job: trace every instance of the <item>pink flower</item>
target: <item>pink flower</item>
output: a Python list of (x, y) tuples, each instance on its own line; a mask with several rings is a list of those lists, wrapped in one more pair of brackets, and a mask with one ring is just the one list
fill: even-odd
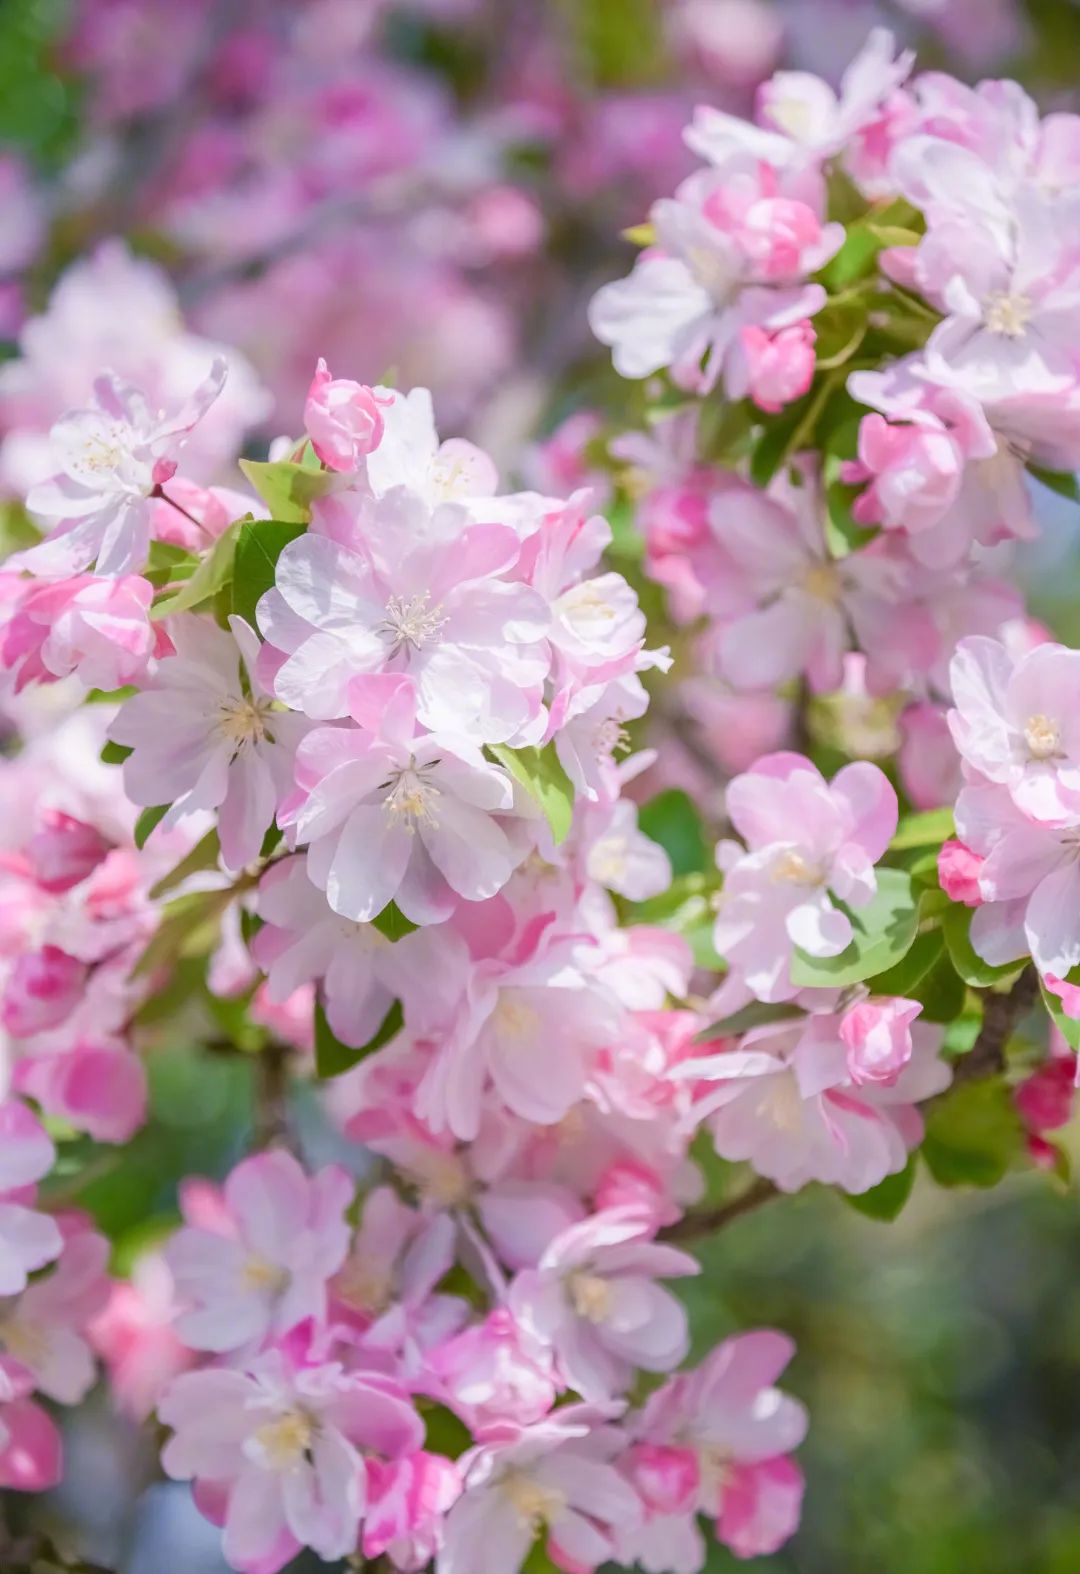
[(904, 791), (916, 809), (925, 810), (954, 803), (961, 784), (960, 764), (943, 708), (932, 703), (919, 703), (906, 708), (899, 720), (903, 737), (898, 762)]
[(918, 1024), (911, 1030), (912, 1054), (897, 1075), (886, 1081), (856, 1079), (849, 1064), (850, 1051), (841, 1036), (841, 1017), (821, 1015), (752, 1030), (737, 1044), (711, 1056), (678, 1064), (672, 1075), (696, 1082), (693, 1119), (707, 1122), (719, 1155), (731, 1161), (745, 1160), (784, 1191), (794, 1191), (815, 1179), (855, 1193), (866, 1191), (905, 1166), (909, 1152), (921, 1141), (923, 1128), (916, 1104), (949, 1086), (951, 1069), (938, 1058), (941, 1030)]
[(389, 1463), (369, 1458), (367, 1465), (369, 1499), (361, 1546), (366, 1559), (375, 1559), (385, 1552), (396, 1569), (414, 1572), (426, 1568), (441, 1546), (444, 1517), (460, 1494), (462, 1483), (457, 1463), (434, 1453), (418, 1452)]
[(113, 1283), (107, 1304), (88, 1326), (88, 1338), (107, 1368), (111, 1397), (118, 1408), (138, 1423), (146, 1420), (173, 1379), (196, 1362), (196, 1356), (181, 1342), (172, 1326), (177, 1313), (172, 1277), (161, 1255), (154, 1252), (141, 1255), (132, 1268), (129, 1280)]
[(1033, 821), (1062, 826), (1080, 814), (1080, 719), (1074, 699), (1080, 679), (1080, 653), (1052, 643), (1041, 644), (1016, 658), (1001, 643), (983, 636), (962, 640), (950, 665), (950, 680), (955, 708), (948, 714), (954, 741), (963, 759), (986, 780), (1004, 785), (1021, 812)]
[(480, 1323), (473, 1324), (429, 1352), (426, 1365), (437, 1381), (437, 1391), (478, 1436), (505, 1423), (526, 1426), (540, 1420), (554, 1405), (557, 1391), (552, 1372), (551, 1353), (546, 1342), (529, 1334), (506, 1306), (499, 1306)]
[(937, 525), (959, 496), (965, 460), (956, 442), (945, 429), (926, 425), (890, 425), (880, 414), (865, 415), (859, 427), (858, 465), (848, 466), (843, 479), (851, 482), (872, 481), (853, 506), (853, 516), (862, 524), (882, 523), (887, 529), (904, 529), (915, 534)]
[(431, 515), (415, 495), (398, 488), (380, 503), (354, 494), (318, 505), (328, 533), (308, 532), (289, 544), (278, 558), (275, 587), (259, 600), (258, 623), (271, 646), (287, 653), (274, 678), (274, 693), (288, 705), (318, 720), (342, 716), (349, 711), (349, 684), (359, 676), (407, 673), (416, 684), (418, 720), (425, 726), (491, 742), (508, 741), (537, 721), (549, 657), (543, 641), (551, 617), (536, 591), (498, 577), (515, 565), (521, 547), (515, 532), (500, 524), (471, 524), (460, 506), (444, 503)]
[(63, 894), (89, 877), (109, 852), (110, 844), (98, 828), (60, 809), (46, 808), (41, 817), (41, 826), (24, 845), (23, 851), (31, 866), (36, 883), (51, 894)]
[(979, 878), (985, 859), (956, 839), (948, 839), (943, 843), (938, 858), (938, 875), (941, 888), (951, 900), (973, 908), (979, 906), (983, 899), (980, 888)]
[(413, 1453), (422, 1445), (423, 1425), (397, 1385), (375, 1374), (346, 1373), (337, 1362), (299, 1363), (273, 1348), (238, 1369), (208, 1369), (176, 1377), (159, 1406), (159, 1417), (174, 1433), (162, 1452), (162, 1466), (172, 1479), (196, 1479), (196, 1500), (222, 1515), (225, 1559), (243, 1574), (275, 1574), (305, 1545), (330, 1562), (355, 1552), (367, 1498), (366, 1452), (393, 1458)]
[(162, 629), (150, 624), (149, 611), (154, 589), (148, 581), (132, 574), (115, 578), (79, 574), (54, 583), (30, 582), (20, 586), (20, 597), (0, 643), (0, 660), (7, 669), (16, 672), (16, 692), (32, 682), (48, 682), (74, 673), (86, 687), (109, 691), (144, 679), (151, 656), (164, 654), (169, 645)]
[(635, 1369), (666, 1372), (679, 1363), (689, 1349), (686, 1316), (681, 1302), (654, 1282), (655, 1278), (693, 1275), (701, 1270), (697, 1260), (680, 1250), (651, 1241), (649, 1223), (633, 1210), (614, 1210), (594, 1215), (555, 1237), (542, 1254), (536, 1269), (520, 1272), (511, 1285), (509, 1304), (516, 1317), (536, 1338), (551, 1346), (566, 1383), (589, 1401), (608, 1400), (624, 1390)]
[(134, 803), (145, 806), (170, 805), (161, 825), (168, 830), (194, 811), (217, 809), (223, 861), (236, 870), (258, 857), (264, 833), (273, 821), (278, 802), (292, 784), (292, 764), (296, 745), (307, 727), (301, 718), (272, 711), (274, 701), (257, 682), (258, 639), (241, 617), (230, 617), (230, 633), (195, 615), (181, 615), (171, 621), (170, 634), (177, 653), (158, 663), (151, 686), (126, 701), (109, 728), (109, 738), (133, 750), (123, 764), (125, 792)]
[(63, 1448), (59, 1430), (46, 1411), (27, 1397), (29, 1378), (22, 1385), (13, 1382), (0, 1371), (0, 1488), (24, 1492), (42, 1492), (59, 1484), (63, 1474)]
[(383, 435), (384, 418), (380, 407), (393, 402), (388, 398), (382, 398), (369, 387), (349, 380), (332, 378), (325, 360), (320, 358), (305, 402), (304, 423), (316, 454), (325, 465), (336, 471), (357, 471), (366, 456), (378, 447)]
[(83, 993), (88, 973), (86, 964), (53, 945), (46, 945), (37, 951), (27, 951), (17, 958), (8, 978), (0, 1008), (0, 1016), (7, 1031), (16, 1037), (25, 1038), (58, 1026), (70, 1016)]
[(745, 364), (746, 391), (757, 406), (767, 413), (776, 413), (808, 391), (814, 377), (816, 333), (809, 321), (801, 321), (771, 333), (755, 325), (743, 327), (740, 338), (740, 347)]
[(0, 1281), (0, 1296), (17, 1295), (26, 1288), (29, 1275), (56, 1258), (62, 1249), (63, 1239), (56, 1221), (27, 1205), (28, 1189), (51, 1169), (55, 1156), (53, 1144), (33, 1114), (16, 1099), (0, 1103)]
[(78, 1043), (57, 1052), (32, 1054), (17, 1064), (12, 1081), (19, 1091), (36, 1100), (49, 1115), (65, 1121), (102, 1143), (126, 1143), (145, 1122), (147, 1105), (147, 1078), (141, 1058), (121, 1043)]
[(762, 757), (751, 771), (735, 778), (727, 789), (727, 814), (748, 845), (745, 851), (733, 842), (720, 843), (716, 858), (726, 873), (713, 936), (717, 949), (759, 999), (774, 1000), (792, 996), (787, 962), (795, 945), (815, 956), (834, 956), (843, 951), (853, 937), (849, 918), (831, 901), (830, 892), (855, 907), (866, 905), (876, 892), (873, 864), (882, 856), (896, 828), (898, 813), (895, 793), (880, 769), (864, 761), (845, 767), (827, 784), (812, 763), (799, 755), (782, 753)]
[(512, 815), (514, 795), (509, 773), (487, 761), (475, 743), (449, 733), (416, 734), (416, 690), (408, 678), (388, 674), (353, 686), (353, 716), (362, 726), (316, 728), (302, 742), (296, 760), (297, 792), (279, 816), (280, 823), (294, 827), (298, 840), (309, 843), (308, 872), (338, 915), (357, 921), (370, 921), (393, 899), (414, 923), (433, 923), (445, 919), (461, 899), (480, 901), (499, 891), (528, 850), (527, 842), (512, 839), (502, 817)]
[(866, 43), (842, 74), (839, 94), (825, 81), (808, 72), (780, 70), (759, 88), (756, 105), (758, 122), (788, 138), (808, 155), (821, 159), (839, 151), (879, 115), (884, 104), (908, 76), (916, 59), (912, 51), (897, 52), (894, 37), (884, 28), (872, 29)]
[(109, 1288), (106, 1272), (110, 1248), (106, 1238), (88, 1229), (78, 1229), (67, 1237), (59, 1260), (48, 1275), (34, 1280), (14, 1303), (0, 1306), (0, 1346), (8, 1363), (14, 1362), (32, 1377), (34, 1387), (58, 1403), (73, 1405), (83, 1400), (97, 1377), (93, 1355), (85, 1335), (86, 1327), (106, 1304)]
[(94, 385), (94, 406), (66, 415), (52, 428), (50, 437), (59, 472), (30, 491), (26, 504), (33, 514), (55, 523), (46, 540), (9, 560), (9, 566), (25, 568), (36, 574), (77, 574), (96, 562), (98, 574), (116, 576), (143, 566), (149, 543), (152, 492), (176, 472), (178, 454), (186, 438), (220, 393), (226, 374), (226, 361), (216, 358), (209, 373), (184, 406), (169, 413), (154, 412), (141, 390), (112, 375), (99, 377)]
[(346, 1044), (361, 1047), (375, 1035), (395, 997), (383, 976), (390, 943), (373, 925), (342, 918), (329, 907), (325, 895), (311, 882), (304, 857), (279, 860), (268, 869), (259, 886), (258, 913), (265, 921), (251, 941), (251, 957), (268, 974), (267, 992), (272, 1003), (283, 1004), (304, 984), (321, 979), (327, 1020), (335, 1035)]
[(543, 1422), (516, 1431), (504, 1440), (481, 1445), (462, 1458), (466, 1489), (448, 1513), (444, 1543), (436, 1562), (436, 1574), (518, 1574), (535, 1540), (540, 1536), (558, 1567), (586, 1574), (612, 1559), (616, 1534), (639, 1523), (642, 1512), (635, 1492), (608, 1460), (620, 1444), (619, 1435), (602, 1428), (603, 1413), (582, 1405), (570, 1405)]
[(1014, 1102), (1028, 1130), (1036, 1135), (1065, 1126), (1072, 1117), (1076, 1088), (1076, 1059), (1072, 1053), (1053, 1055), (1014, 1089), (1013, 1096)]
[(840, 1038), (847, 1050), (847, 1067), (852, 1080), (857, 1086), (877, 1084), (892, 1086), (913, 1054), (911, 1024), (923, 1010), (921, 1003), (900, 998), (865, 999), (850, 1007), (841, 1017), (838, 1030)]
[(234, 1350), (288, 1331), (308, 1318), (325, 1316), (327, 1283), (345, 1260), (351, 1234), (343, 1213), (353, 1197), (354, 1185), (342, 1169), (330, 1165), (309, 1179), (291, 1154), (276, 1150), (249, 1158), (235, 1168), (224, 1185), (225, 1230), (190, 1227), (179, 1230), (164, 1253), (175, 1283), (177, 1298), (186, 1308), (176, 1321), (177, 1332), (192, 1348), (216, 1351)]
[[(637, 1440), (622, 1465), (647, 1505), (648, 1519), (641, 1542), (647, 1570), (685, 1569), (693, 1574), (704, 1565), (704, 1548), (685, 1516), (701, 1513), (716, 1521), (716, 1536), (740, 1558), (774, 1553), (797, 1528), (803, 1488), (802, 1473), (788, 1454), (802, 1442), (808, 1425), (804, 1406), (773, 1386), (795, 1350), (790, 1340), (779, 1333), (763, 1330), (726, 1339), (699, 1368), (674, 1378), (657, 1391), (629, 1426)], [(686, 1562), (664, 1561), (665, 1542), (670, 1556), (681, 1546), (687, 1550)], [(636, 1532), (620, 1541), (624, 1556), (633, 1557)]]

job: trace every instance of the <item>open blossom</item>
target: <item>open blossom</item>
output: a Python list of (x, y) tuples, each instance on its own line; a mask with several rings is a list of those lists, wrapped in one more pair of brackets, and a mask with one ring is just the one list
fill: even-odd
[(25, 1289), (29, 1275), (57, 1257), (63, 1245), (61, 1232), (53, 1219), (36, 1211), (27, 1204), (28, 1189), (48, 1172), (56, 1158), (52, 1142), (34, 1115), (19, 1100), (7, 1100), (0, 1105), (0, 1273), (0, 1295), (14, 1295)]
[(766, 1001), (789, 998), (794, 992), (787, 964), (795, 945), (818, 957), (839, 955), (852, 939), (852, 923), (831, 896), (857, 908), (868, 903), (876, 892), (873, 864), (882, 856), (897, 826), (897, 796), (879, 768), (863, 761), (843, 768), (828, 784), (808, 759), (782, 752), (761, 758), (752, 770), (732, 780), (727, 790), (727, 811), (735, 830), (744, 838), (746, 849), (733, 842), (720, 843), (716, 858), (726, 873), (714, 931), (716, 948), (755, 996)]
[(332, 378), (325, 360), (320, 358), (309, 390), (304, 412), (304, 423), (316, 454), (325, 465), (336, 471), (355, 471), (366, 456), (379, 446), (383, 434), (384, 420), (381, 406), (391, 402), (390, 398), (380, 396), (369, 387), (349, 380)]
[(9, 1368), (13, 1361), (32, 1377), (35, 1388), (59, 1403), (71, 1405), (83, 1400), (97, 1377), (92, 1350), (85, 1329), (105, 1305), (109, 1290), (106, 1273), (110, 1248), (107, 1239), (93, 1231), (80, 1227), (68, 1235), (58, 1261), (47, 1276), (36, 1278), (16, 1301), (0, 1302), (0, 1348)]
[(653, 1371), (670, 1371), (684, 1356), (688, 1347), (687, 1313), (675, 1296), (654, 1282), (657, 1278), (691, 1275), (701, 1270), (698, 1262), (683, 1251), (652, 1241), (650, 1226), (633, 1209), (604, 1211), (569, 1228), (549, 1243), (535, 1269), (521, 1271), (511, 1285), (509, 1305), (523, 1325), (552, 1349), (567, 1384), (589, 1401), (607, 1401), (623, 1391), (635, 1368)]
[(554, 1405), (557, 1391), (548, 1342), (528, 1332), (507, 1306), (498, 1306), (483, 1322), (470, 1325), (452, 1338), (439, 1344), (430, 1354), (427, 1367), (437, 1380), (439, 1394), (477, 1435), (502, 1424), (528, 1425), (541, 1419)]
[[(739, 347), (743, 361), (746, 390), (753, 402), (766, 413), (775, 413), (807, 392), (812, 382), (815, 369), (815, 331), (809, 321), (795, 323), (771, 333), (758, 326), (748, 326), (742, 330)], [(736, 370), (729, 381), (737, 385), (740, 376)]]
[(714, 1521), (718, 1538), (742, 1559), (776, 1552), (798, 1526), (803, 1488), (802, 1472), (789, 1456), (805, 1437), (808, 1420), (803, 1405), (774, 1386), (795, 1350), (791, 1340), (776, 1332), (761, 1330), (727, 1339), (698, 1368), (675, 1377), (654, 1394), (627, 1426), (634, 1440), (622, 1465), (646, 1506), (646, 1523), (621, 1538), (621, 1552), (652, 1574), (698, 1574), (705, 1562), (705, 1545), (694, 1519), (699, 1513)]
[(305, 737), (296, 758), (297, 791), (278, 817), (309, 845), (308, 872), (339, 916), (358, 921), (374, 919), (391, 900), (415, 923), (440, 922), (461, 900), (480, 901), (499, 891), (528, 850), (528, 843), (511, 834), (508, 818), (514, 813), (513, 785), (507, 771), (487, 761), (475, 743), (461, 734), (416, 732), (416, 691), (409, 677), (386, 674), (352, 685), (352, 713), (359, 726), (317, 728)]
[(695, 1083), (694, 1120), (707, 1123), (719, 1154), (728, 1160), (745, 1160), (784, 1191), (795, 1191), (815, 1179), (857, 1194), (904, 1168), (909, 1153), (922, 1140), (923, 1126), (916, 1104), (949, 1086), (950, 1068), (938, 1058), (941, 1030), (917, 1023), (910, 1029), (911, 1053), (905, 1057), (906, 1043), (887, 1055), (893, 1065), (874, 1065), (873, 1047), (848, 1024), (847, 1039), (856, 1039), (854, 1052), (845, 1039), (844, 1018), (826, 1014), (755, 1029), (714, 1055), (683, 1062), (672, 1073)]
[(324, 500), (317, 508), (328, 533), (307, 532), (285, 548), (277, 564), (275, 588), (263, 595), (258, 608), (259, 626), (271, 646), (287, 654), (274, 676), (274, 691), (284, 702), (318, 720), (347, 715), (350, 683), (359, 676), (406, 673), (416, 685), (418, 719), (425, 727), (459, 732), (486, 742), (507, 741), (540, 719), (541, 688), (550, 664), (544, 640), (549, 621), (548, 608), (535, 590), (500, 577), (515, 566), (521, 548), (516, 532), (501, 524), (471, 523), (459, 505), (443, 504), (432, 515), (416, 495), (398, 490), (379, 503), (356, 494)]
[(371, 923), (360, 923), (335, 913), (307, 873), (305, 857), (301, 856), (272, 863), (259, 884), (258, 914), (265, 921), (251, 941), (251, 956), (267, 975), (267, 996), (273, 1004), (283, 1004), (304, 984), (321, 980), (327, 1021), (336, 1036), (348, 1045), (363, 1046), (374, 1036), (394, 1000), (393, 991), (385, 977), (390, 941)]
[(775, 73), (758, 91), (756, 107), (758, 122), (785, 137), (809, 157), (825, 158), (839, 151), (878, 116), (882, 106), (909, 75), (915, 58), (911, 51), (896, 52), (893, 37), (885, 28), (873, 28), (865, 45), (843, 73), (838, 92), (819, 77), (807, 72), (785, 70)]
[(362, 1548), (365, 1558), (375, 1559), (385, 1552), (393, 1567), (408, 1574), (426, 1568), (441, 1546), (445, 1516), (461, 1492), (461, 1475), (456, 1463), (438, 1454), (420, 1451), (389, 1462), (370, 1457), (366, 1462), (369, 1499), (363, 1531)]
[(847, 1050), (847, 1068), (855, 1084), (893, 1084), (914, 1053), (910, 1026), (923, 1010), (920, 1002), (900, 998), (870, 999), (857, 1002), (843, 1014), (839, 1024), (839, 1035)]
[(0, 642), (0, 663), (15, 674), (16, 692), (32, 682), (48, 682), (75, 674), (86, 687), (107, 691), (143, 680), (152, 656), (166, 654), (167, 637), (148, 618), (154, 590), (148, 581), (136, 575), (109, 577), (74, 575), (51, 584), (43, 581), (20, 583), (10, 619), (6, 622)]
[(192, 1348), (220, 1351), (244, 1348), (273, 1334), (284, 1334), (307, 1318), (325, 1315), (327, 1282), (345, 1260), (350, 1232), (343, 1213), (353, 1197), (353, 1184), (342, 1169), (331, 1165), (309, 1179), (289, 1153), (277, 1151), (257, 1155), (239, 1164), (225, 1182), (221, 1228), (185, 1227), (171, 1240), (165, 1254), (183, 1310), (176, 1323), (178, 1333)]
[(1030, 820), (1059, 826), (1080, 817), (1080, 722), (1076, 702), (1080, 677), (1080, 652), (1052, 643), (1040, 644), (1017, 658), (1001, 642), (981, 636), (962, 640), (949, 668), (954, 707), (948, 717), (955, 744), (964, 761), (985, 779), (1005, 786), (1015, 804)]
[(398, 1385), (376, 1374), (347, 1373), (337, 1362), (306, 1361), (275, 1347), (239, 1368), (206, 1369), (176, 1377), (159, 1406), (159, 1417), (174, 1433), (162, 1452), (163, 1469), (174, 1479), (195, 1479), (199, 1506), (224, 1527), (223, 1553), (230, 1566), (244, 1574), (275, 1574), (306, 1545), (327, 1561), (345, 1557), (356, 1549), (367, 1500), (366, 1453), (394, 1458), (417, 1451), (423, 1439), (423, 1426)]
[(615, 369), (626, 378), (643, 378), (667, 366), (680, 384), (707, 393), (727, 371), (743, 330), (754, 327), (775, 333), (805, 321), (825, 305), (823, 287), (806, 281), (835, 253), (844, 238), (842, 226), (822, 222), (810, 192), (769, 163), (736, 153), (722, 171), (696, 173), (684, 182), (674, 198), (655, 202), (650, 215), (658, 243), (641, 257), (628, 279), (603, 286), (590, 305), (590, 322), (596, 336), (613, 347)]
[(148, 550), (153, 492), (173, 477), (184, 440), (220, 393), (226, 374), (226, 363), (219, 358), (184, 407), (167, 413), (154, 411), (140, 390), (114, 376), (102, 376), (94, 383), (94, 406), (65, 416), (51, 429), (51, 444), (60, 469), (50, 480), (33, 487), (26, 501), (30, 512), (53, 525), (46, 540), (18, 555), (17, 565), (41, 575), (78, 573), (96, 563), (99, 575), (120, 575), (142, 567)]
[(582, 1405), (571, 1405), (535, 1425), (511, 1431), (505, 1439), (482, 1444), (462, 1458), (466, 1487), (448, 1515), (443, 1546), (436, 1561), (437, 1574), (518, 1574), (534, 1542), (541, 1537), (558, 1566), (589, 1574), (614, 1556), (616, 1532), (640, 1522), (641, 1510), (636, 1492), (609, 1461), (621, 1438), (602, 1427), (603, 1413)]
[(133, 750), (124, 764), (124, 787), (132, 801), (143, 806), (170, 805), (162, 823), (166, 831), (195, 810), (218, 809), (223, 862), (237, 870), (256, 858), (279, 801), (291, 785), (294, 749), (306, 726), (302, 719), (275, 709), (273, 699), (260, 687), (256, 674), (258, 642), (242, 618), (231, 616), (229, 633), (195, 616), (180, 616), (170, 622), (170, 637), (177, 653), (158, 663), (151, 686), (126, 701), (109, 729), (109, 738)]

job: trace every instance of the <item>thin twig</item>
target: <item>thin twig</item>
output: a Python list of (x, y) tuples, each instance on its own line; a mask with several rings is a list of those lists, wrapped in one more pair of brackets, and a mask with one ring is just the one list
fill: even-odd
[(738, 1196), (712, 1209), (686, 1214), (683, 1218), (660, 1232), (660, 1238), (666, 1241), (692, 1241), (711, 1236), (739, 1217), (782, 1195), (772, 1181), (759, 1177)]
[(258, 1150), (289, 1144), (288, 1090), (289, 1086), (288, 1067), (290, 1052), (289, 1045), (273, 1039), (254, 1058), (254, 1086), (253, 1145)]
[(983, 1023), (972, 1049), (955, 1061), (953, 1085), (996, 1075), (1006, 1068), (1005, 1052), (1008, 1042), (1020, 1020), (1031, 1007), (1038, 993), (1038, 978), (1034, 968), (1028, 965), (1007, 993), (985, 992), (983, 996)]

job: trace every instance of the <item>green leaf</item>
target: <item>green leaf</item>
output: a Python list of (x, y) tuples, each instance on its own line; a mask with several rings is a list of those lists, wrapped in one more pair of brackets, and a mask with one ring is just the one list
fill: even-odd
[(754, 1001), (729, 1017), (711, 1025), (695, 1036), (694, 1043), (706, 1043), (723, 1038), (739, 1036), (756, 1028), (804, 1016), (804, 1012), (799, 1007), (780, 1003), (772, 1004)]
[(555, 1564), (547, 1552), (545, 1540), (541, 1539), (534, 1543), (520, 1569), (520, 1574), (561, 1574), (559, 1566)]
[(168, 812), (170, 805), (166, 804), (143, 809), (138, 816), (134, 831), (134, 838), (137, 848), (141, 850), (153, 831)]
[(1073, 472), (1052, 470), (1029, 463), (1027, 467), (1032, 476), (1047, 488), (1073, 502), (1080, 502), (1080, 478)]
[(270, 510), (275, 521), (306, 525), (309, 519), (311, 503), (332, 490), (336, 482), (334, 474), (291, 460), (260, 462), (241, 459), (238, 465)]
[(922, 1020), (943, 1025), (952, 1023), (963, 1013), (967, 1000), (967, 987), (956, 971), (948, 952), (943, 949), (936, 963), (914, 988), (911, 997), (920, 1001), (923, 1005)]
[(890, 852), (927, 847), (937, 847), (955, 835), (955, 823), (952, 809), (947, 806), (923, 812), (910, 814), (902, 818), (889, 847)]
[(232, 587), (232, 610), (253, 628), (257, 628), (256, 609), (260, 597), (274, 585), (278, 558), (286, 545), (304, 532), (304, 524), (279, 519), (261, 520), (248, 519), (239, 522), (239, 532), (236, 540)]
[(542, 810), (548, 822), (556, 845), (561, 844), (568, 834), (572, 823), (574, 794), (572, 785), (558, 758), (554, 743), (549, 743), (542, 748), (511, 749), (505, 745), (488, 745), (489, 753), (504, 766)]
[(912, 1152), (903, 1170), (887, 1177), (876, 1186), (861, 1194), (839, 1193), (848, 1204), (858, 1212), (873, 1219), (890, 1223), (900, 1214), (912, 1192), (916, 1171), (916, 1156)]
[(220, 849), (218, 831), (215, 827), (210, 829), (179, 863), (151, 888), (149, 894), (152, 900), (159, 899), (180, 884), (192, 874), (217, 868)]
[(151, 614), (155, 620), (177, 613), (194, 609), (211, 600), (228, 582), (232, 575), (237, 538), (243, 522), (238, 521), (228, 527), (216, 541), (210, 551), (203, 557), (190, 577), (183, 581), (178, 590), (155, 601)]
[(813, 319), (813, 327), (816, 335), (815, 360), (817, 369), (823, 371), (844, 365), (854, 356), (867, 332), (868, 324), (866, 305), (861, 300), (829, 301)]
[(782, 467), (790, 453), (794, 452), (796, 439), (806, 417), (814, 408), (815, 392), (811, 391), (785, 408), (765, 425), (762, 435), (755, 447), (750, 462), (750, 476), (755, 486), (765, 488)]
[(975, 987), (990, 987), (1016, 974), (1025, 963), (1023, 958), (1003, 966), (991, 966), (978, 956), (971, 945), (970, 932), (973, 910), (956, 903), (950, 903), (942, 918), (942, 928), (948, 953), (959, 976), (968, 984)]
[(373, 926), (388, 939), (394, 942), (415, 931), (419, 926), (407, 918), (400, 910), (395, 902), (391, 901), (372, 921)]
[(349, 1070), (392, 1039), (402, 1029), (404, 1018), (400, 1000), (394, 1000), (377, 1031), (367, 1043), (357, 1048), (345, 1044), (335, 1035), (328, 1022), (321, 1001), (315, 1004), (315, 1055), (317, 1076), (321, 1079), (333, 1078)]
[(875, 273), (880, 252), (888, 247), (918, 244), (921, 237), (919, 229), (920, 219), (917, 211), (902, 198), (873, 210), (849, 223), (843, 245), (817, 276), (832, 294), (846, 289)]
[(130, 756), (133, 751), (131, 747), (118, 744), (108, 739), (100, 751), (100, 758), (103, 763), (111, 765), (120, 765)]
[(878, 528), (862, 526), (853, 518), (852, 505), (861, 492), (863, 487), (836, 480), (826, 482), (825, 493), (826, 510), (825, 521), (825, 538), (830, 556), (837, 561), (866, 545), (878, 535)]
[(196, 571), (199, 565), (199, 558), (187, 550), (171, 543), (155, 540), (150, 543), (145, 576), (158, 590), (171, 583), (185, 580)]
[(700, 816), (688, 794), (681, 789), (670, 789), (657, 795), (638, 809), (638, 824), (642, 832), (665, 849), (671, 863), (673, 875), (678, 876), (704, 870), (710, 859)]
[(796, 948), (790, 964), (792, 982), (800, 987), (843, 987), (875, 976), (893, 967), (905, 956), (915, 940), (918, 923), (917, 903), (910, 878), (902, 870), (879, 868), (877, 872), (877, 892), (869, 904), (848, 913), (854, 932), (852, 942), (837, 957), (815, 958)]
[(964, 1082), (928, 1107), (922, 1152), (935, 1181), (944, 1186), (970, 1185), (984, 1187), (995, 1186), (1024, 1151), (1024, 1129), (1008, 1087), (1001, 1078)]
[(939, 929), (918, 935), (908, 952), (899, 962), (885, 972), (866, 980), (872, 995), (916, 998), (913, 992), (944, 955), (944, 939)]

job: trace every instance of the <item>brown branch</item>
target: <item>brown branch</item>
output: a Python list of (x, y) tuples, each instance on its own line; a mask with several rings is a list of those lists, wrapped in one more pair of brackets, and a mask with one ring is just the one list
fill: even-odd
[(684, 1242), (698, 1240), (712, 1235), (736, 1219), (781, 1195), (772, 1181), (758, 1177), (742, 1193), (712, 1209), (688, 1213), (683, 1218), (660, 1232), (660, 1239), (670, 1242)]
[(257, 1151), (288, 1144), (290, 1135), (288, 1108), (289, 1068), (290, 1047), (282, 1042), (273, 1039), (257, 1054), (253, 1056), (254, 1102), (252, 1142)]
[(1005, 1070), (1005, 1052), (1008, 1042), (1020, 1020), (1032, 1006), (1038, 994), (1038, 977), (1034, 968), (1028, 965), (1007, 993), (983, 992), (983, 1023), (972, 1049), (954, 1062), (953, 1085), (996, 1075)]

